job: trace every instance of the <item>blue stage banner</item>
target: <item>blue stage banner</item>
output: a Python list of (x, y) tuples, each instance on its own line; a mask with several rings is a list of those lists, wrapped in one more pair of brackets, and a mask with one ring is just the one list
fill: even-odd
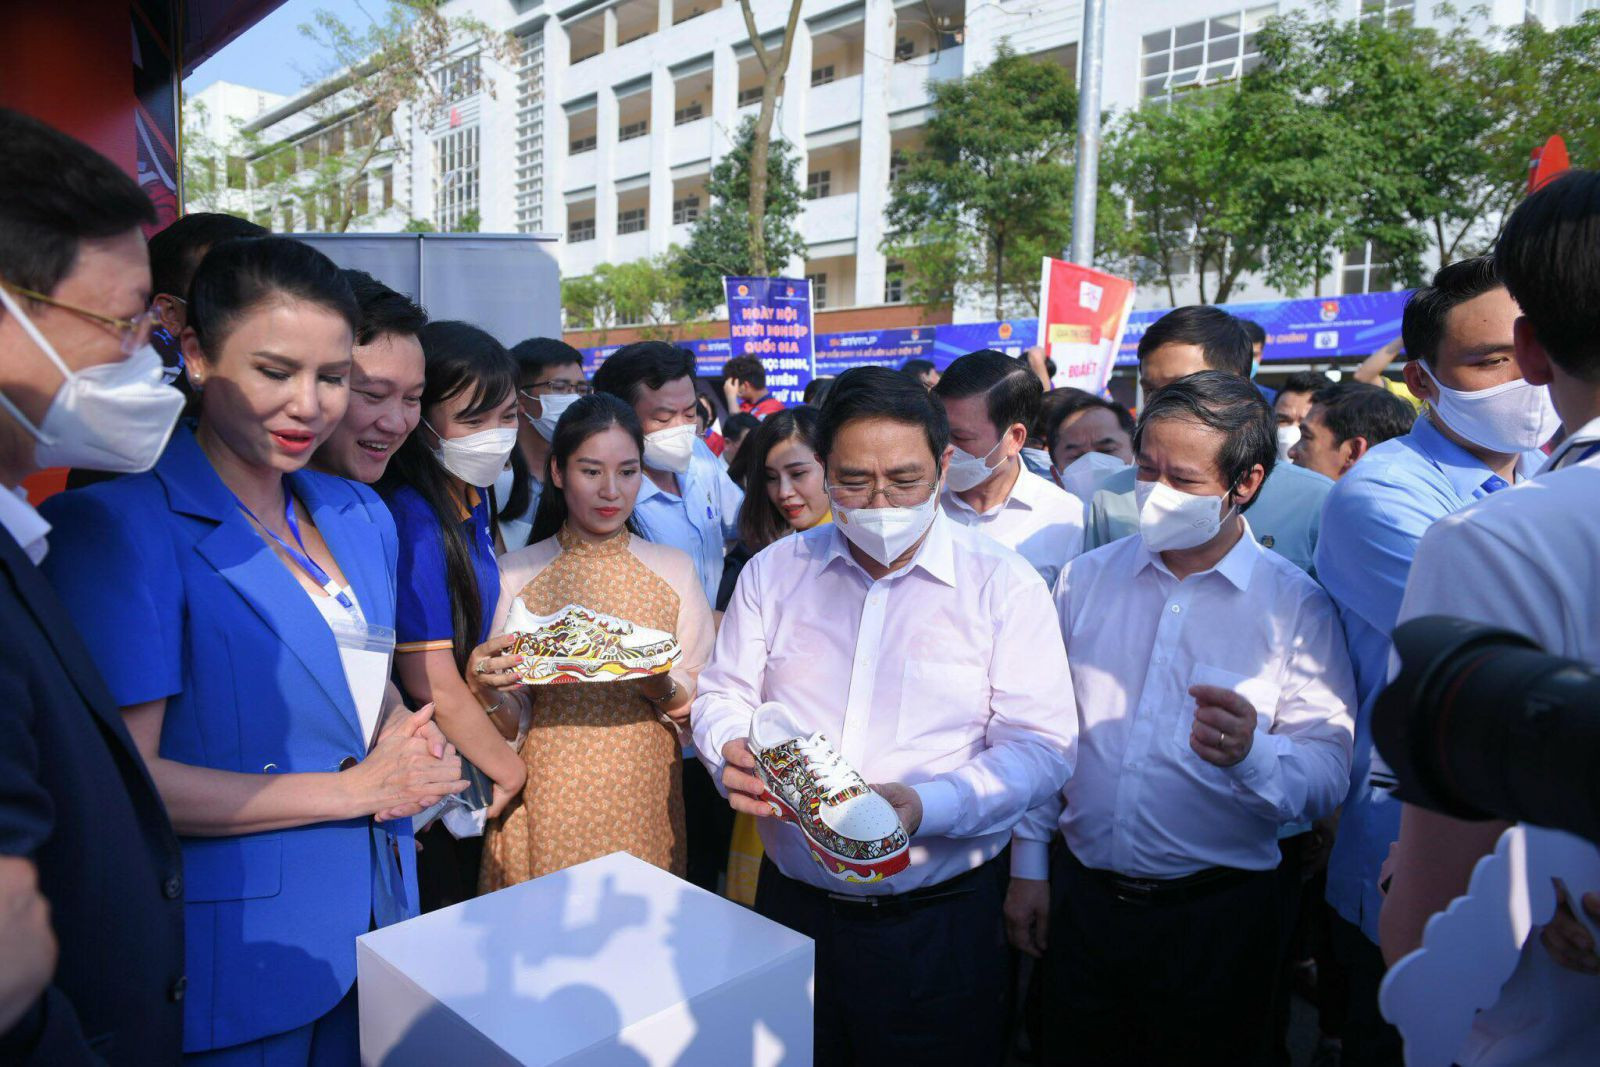
[[(1259, 323), (1268, 335), (1263, 354), (1263, 363), (1328, 361), (1340, 357), (1369, 355), (1399, 335), (1404, 305), (1411, 290), (1280, 301), (1247, 302), (1219, 305), (1231, 314)], [(1117, 360), (1118, 366), (1137, 365), (1137, 345), (1148, 326), (1172, 309), (1133, 311)]]
[(1037, 318), (961, 324), (944, 324), (937, 327), (934, 355), (930, 357), (941, 371), (957, 358), (975, 351), (993, 349), (1015, 357), (1021, 355), (1037, 341), (1038, 327)]
[(767, 371), (767, 389), (787, 406), (801, 404), (805, 387), (815, 374), (814, 337), (810, 283), (804, 279), (736, 277), (724, 277), (732, 355), (748, 355), (760, 359)]
[(925, 326), (872, 331), (858, 331), (820, 335), (816, 338), (815, 355), (816, 375), (821, 376), (836, 376), (853, 367), (875, 365), (897, 368), (908, 359), (924, 358), (931, 359), (936, 337), (935, 327)]

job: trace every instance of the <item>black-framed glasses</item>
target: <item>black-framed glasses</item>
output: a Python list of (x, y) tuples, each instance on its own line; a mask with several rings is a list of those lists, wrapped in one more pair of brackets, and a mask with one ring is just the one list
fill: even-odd
[(915, 507), (927, 502), (938, 487), (938, 482), (897, 482), (881, 487), (866, 485), (833, 485), (825, 482), (825, 493), (835, 506), (848, 509), (858, 509), (870, 506), (872, 500), (881, 494), (889, 506), (898, 508)]
[(541, 395), (562, 394), (589, 395), (592, 387), (585, 379), (555, 379), (532, 383), (520, 390), (524, 396), (534, 399)]
[(124, 356), (131, 355), (147, 342), (157, 319), (156, 309), (152, 306), (131, 319), (118, 318), (84, 308), (23, 287), (6, 284), (8, 291), (42, 304), (48, 305), (108, 327), (117, 332), (121, 345), (121, 351)]

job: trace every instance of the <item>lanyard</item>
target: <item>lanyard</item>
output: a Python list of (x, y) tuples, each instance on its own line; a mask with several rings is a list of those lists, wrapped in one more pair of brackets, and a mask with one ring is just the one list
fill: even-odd
[(323, 567), (310, 557), (306, 550), (294, 511), (292, 495), (285, 484), (284, 489), (286, 522), (297, 545), (291, 545), (282, 539), (276, 532), (265, 526), (243, 502), (235, 497), (238, 507), (277, 543), (293, 561), (346, 610), (355, 616), (357, 608), (347, 590), (338, 586)]

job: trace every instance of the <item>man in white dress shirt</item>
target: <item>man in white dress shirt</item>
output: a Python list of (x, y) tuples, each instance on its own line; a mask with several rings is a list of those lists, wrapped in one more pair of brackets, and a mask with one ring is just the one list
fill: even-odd
[(815, 1019), (817, 1064), (999, 1064), (1004, 1054), (1009, 961), (1001, 912), (1006, 876), (1002, 853), (1022, 813), (1056, 795), (1072, 769), (1077, 718), (1048, 590), (1023, 557), (941, 513), (937, 496), (950, 449), (943, 406), (909, 376), (870, 366), (840, 375), (821, 411), (817, 442), (836, 522), (781, 539), (746, 565), (726, 614), (691, 717), (696, 747), (738, 811), (770, 816), (746, 741), (755, 708), (771, 700), (786, 705), (801, 731), (819, 733), (894, 805), (911, 840), (910, 867), (883, 882), (856, 884), (835, 880), (813, 862), (801, 832), (791, 823), (761, 818), (765, 852), (756, 909), (816, 941)]
[[(1240, 375), (1207, 371), (1183, 378), (1150, 396), (1135, 437), (1140, 534), (1086, 553), (1067, 565), (1055, 590), (1079, 717), (1078, 763), (1063, 792), (1029, 813), (1016, 830), (1007, 918), (1014, 944), (1044, 961), (1045, 1064), (1248, 1064), (1263, 1058), (1277, 958), (1277, 833), (1281, 826), (1327, 814), (1344, 794), (1348, 779), (1354, 685), (1341, 627), (1329, 597), (1293, 563), (1259, 545), (1243, 515), (1275, 463), (1273, 416), (1253, 384)], [(1047, 868), (1047, 846), (1058, 825), (1065, 842)]]
[(957, 522), (980, 531), (1020, 553), (1051, 586), (1065, 563), (1081, 551), (1084, 537), (1083, 507), (1080, 500), (1025, 468), (1019, 457), (1042, 404), (1043, 390), (1038, 378), (1023, 364), (995, 350), (983, 350), (960, 357), (949, 365), (933, 391), (945, 403), (953, 449), (941, 501), (946, 514)]

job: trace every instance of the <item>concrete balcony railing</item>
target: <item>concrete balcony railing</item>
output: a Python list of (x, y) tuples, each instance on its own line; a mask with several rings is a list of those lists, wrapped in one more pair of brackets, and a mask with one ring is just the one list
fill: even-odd
[(650, 251), (650, 233), (646, 230), (632, 233), (618, 234), (615, 238), (613, 246), (612, 262), (619, 264), (628, 263), (649, 257)]
[(930, 82), (947, 80), (961, 76), (964, 50), (960, 47), (945, 48), (936, 55), (924, 55), (892, 66), (889, 81), (889, 112), (893, 114), (914, 108), (927, 106), (931, 101)]
[(815, 133), (859, 122), (861, 118), (862, 77), (856, 74), (827, 84), (810, 88), (806, 106), (807, 133)]
[(612, 177), (617, 179), (631, 177), (650, 172), (651, 147), (654, 134), (646, 134), (623, 141), (618, 141), (613, 150), (612, 161)]
[(857, 193), (848, 193), (805, 201), (803, 208), (800, 230), (806, 242), (811, 245), (853, 239), (857, 236)]
[(676, 167), (709, 159), (711, 154), (712, 121), (708, 116), (672, 128), (669, 148), (670, 166)]

